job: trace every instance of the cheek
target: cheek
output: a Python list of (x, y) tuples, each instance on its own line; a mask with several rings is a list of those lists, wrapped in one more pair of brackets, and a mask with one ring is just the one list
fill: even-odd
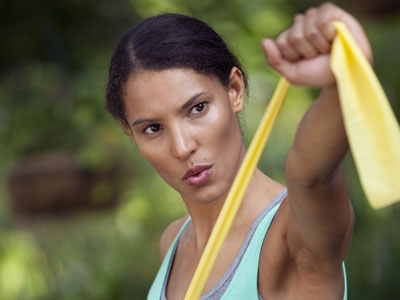
[(168, 169), (168, 163), (170, 160), (166, 156), (165, 149), (159, 145), (148, 144), (144, 143), (142, 144), (138, 143), (138, 145), (139, 149), (143, 156), (153, 167), (158, 173), (162, 173), (164, 169)]
[(144, 158), (151, 164), (154, 169), (166, 183), (170, 185), (172, 188), (177, 189), (178, 187), (178, 182), (183, 175), (185, 170), (179, 163), (178, 161), (171, 156), (168, 141), (164, 139), (161, 139), (157, 141), (153, 141), (150, 143), (137, 140), (137, 144), (140, 151)]
[(227, 154), (235, 151), (231, 147), (239, 146), (241, 142), (241, 135), (240, 130), (236, 116), (229, 107), (225, 107), (216, 111), (209, 121), (209, 127), (206, 134), (207, 136), (206, 140), (210, 145), (214, 145), (214, 148), (218, 150), (223, 155), (227, 155)]

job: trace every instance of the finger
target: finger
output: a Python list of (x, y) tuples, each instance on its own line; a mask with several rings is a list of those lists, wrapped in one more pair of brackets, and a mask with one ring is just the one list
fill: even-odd
[(305, 37), (304, 32), (304, 16), (302, 15), (298, 15), (295, 17), (295, 21), (293, 25), (288, 34), (288, 39), (290, 43), (299, 54), (306, 58), (310, 58), (314, 57), (318, 54), (314, 47), (309, 43)]
[(318, 12), (318, 18), (317, 16), (316, 24), (319, 29), (323, 34), (325, 38), (328, 42), (332, 42), (335, 36), (336, 32), (336, 31), (332, 23), (332, 21), (334, 18), (333, 13), (337, 14), (335, 19), (339, 19), (340, 21), (340, 14), (339, 9), (335, 6), (329, 3), (326, 3), (322, 5), (321, 6)]
[(277, 44), (271, 39), (265, 39), (261, 42), (267, 57), (267, 61), (270, 66), (290, 81), (295, 78), (297, 70), (294, 64), (287, 60), (283, 58), (282, 54)]
[(372, 61), (372, 51), (366, 35), (362, 27), (358, 21), (344, 10), (330, 3), (324, 3), (318, 10), (318, 16), (317, 25), (328, 41), (331, 42), (334, 38), (336, 34), (336, 31), (332, 23), (333, 20), (337, 20), (343, 22), (347, 26), (355, 40), (362, 50), (364, 54), (371, 63)]
[(328, 53), (330, 49), (331, 45), (320, 30), (317, 25), (318, 15), (318, 11), (316, 8), (312, 8), (308, 10), (307, 9), (304, 28), (305, 35), (309, 43), (320, 53)]
[(280, 34), (276, 40), (276, 43), (284, 58), (290, 61), (295, 61), (301, 58), (301, 56), (293, 47), (289, 42), (288, 39), (288, 35), (289, 31), (285, 30)]
[(270, 66), (274, 68), (277, 66), (282, 63), (283, 58), (279, 48), (275, 42), (271, 39), (266, 39), (262, 40), (262, 44), (264, 51), (266, 55), (267, 61)]

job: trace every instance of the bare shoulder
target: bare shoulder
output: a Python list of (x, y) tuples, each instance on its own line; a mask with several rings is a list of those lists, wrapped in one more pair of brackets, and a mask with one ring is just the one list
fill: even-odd
[(178, 219), (169, 224), (164, 231), (161, 237), (160, 242), (160, 254), (162, 259), (163, 259), (179, 231), (188, 217), (189, 216), (185, 216), (183, 217)]

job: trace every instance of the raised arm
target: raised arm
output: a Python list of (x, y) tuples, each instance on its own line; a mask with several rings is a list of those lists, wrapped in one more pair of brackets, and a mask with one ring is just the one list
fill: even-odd
[(298, 128), (293, 145), (289, 153), (286, 164), (286, 175), (290, 213), (287, 230), (288, 246), (296, 253), (303, 253), (305, 249), (310, 253), (315, 261), (331, 262), (337, 266), (344, 257), (350, 242), (354, 218), (351, 204), (348, 198), (344, 180), (339, 166), (348, 149), (348, 144), (341, 115), (339, 99), (334, 77), (330, 70), (329, 64), (331, 45), (336, 32), (331, 21), (338, 20), (344, 22), (367, 58), (371, 61), (371, 50), (365, 34), (361, 26), (350, 14), (328, 2), (317, 8), (311, 8), (303, 15), (297, 15), (291, 27), (281, 33), (276, 40), (263, 40), (263, 46), (270, 65), (294, 84), (322, 88), (320, 96), (312, 105), (303, 118)]

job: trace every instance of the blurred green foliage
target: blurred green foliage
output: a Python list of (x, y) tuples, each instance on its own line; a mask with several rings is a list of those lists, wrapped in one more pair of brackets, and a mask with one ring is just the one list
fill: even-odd
[[(265, 66), (265, 60), (259, 42), (265, 36), (275, 36), (290, 23), (294, 14), (307, 8), (311, 2), (303, 0), (263, 1), (215, 0), (193, 1), (176, 0), (84, 1), (69, 0), (59, 1), (42, 0), (38, 1), (8, 1), (0, 3), (2, 45), (0, 59), (0, 198), (0, 300), (75, 299), (144, 299), (159, 266), (158, 242), (162, 231), (170, 221), (185, 214), (185, 209), (177, 194), (173, 191), (154, 173), (119, 127), (104, 111), (104, 96), (108, 64), (113, 48), (120, 35), (141, 18), (165, 11), (180, 12), (195, 16), (209, 23), (225, 38), (248, 70), (250, 82), (250, 95), (245, 111), (241, 117), (246, 141), (250, 140), (278, 78), (277, 74)], [(96, 168), (106, 164), (115, 153), (123, 158), (129, 170), (129, 184), (123, 193), (118, 206), (108, 211), (83, 213), (61, 218), (51, 216), (34, 219), (17, 218), (12, 212), (6, 191), (5, 174), (12, 164), (28, 154), (65, 150), (76, 152), (83, 164)], [(370, 208), (361, 189), (351, 156), (347, 155), (343, 164), (356, 215), (356, 224), (352, 245), (346, 259), (350, 299), (398, 299), (400, 295), (400, 205), (396, 205), (377, 211)], [(360, 1), (342, 3), (360, 17), (371, 40), (375, 56), (375, 69), (388, 95), (396, 115), (400, 116), (400, 87), (397, 74), (400, 67), (400, 11), (392, 11), (374, 18), (365, 16), (359, 8)], [(300, 118), (317, 94), (314, 90), (292, 87), (260, 163), (260, 169), (284, 184), (284, 161)]]

